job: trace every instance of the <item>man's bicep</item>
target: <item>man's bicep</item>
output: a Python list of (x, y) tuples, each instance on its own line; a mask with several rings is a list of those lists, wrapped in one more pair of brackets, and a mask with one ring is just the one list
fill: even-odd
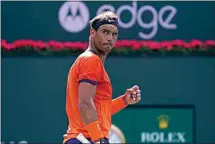
[(79, 96), (79, 102), (81, 101), (85, 101), (85, 102), (89, 101), (89, 102), (91, 101), (92, 102), (95, 96), (96, 92), (96, 85), (89, 82), (85, 82), (83, 81), (79, 83), (79, 93), (78, 98)]

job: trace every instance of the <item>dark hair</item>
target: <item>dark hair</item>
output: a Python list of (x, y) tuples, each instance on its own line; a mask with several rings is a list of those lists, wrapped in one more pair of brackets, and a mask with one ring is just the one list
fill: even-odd
[[(108, 24), (113, 24), (117, 26), (118, 24), (118, 16), (114, 13), (111, 11), (106, 11), (104, 12), (103, 12), (98, 15), (91, 20), (89, 21), (90, 25), (90, 27), (95, 29), (96, 31), (97, 29), (101, 24), (106, 24), (110, 23)], [(95, 24), (99, 22), (103, 22), (101, 23), (100, 24), (100, 25), (97, 25)]]

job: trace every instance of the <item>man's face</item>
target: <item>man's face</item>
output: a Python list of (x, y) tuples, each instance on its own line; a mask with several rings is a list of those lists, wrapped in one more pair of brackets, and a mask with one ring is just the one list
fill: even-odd
[(103, 52), (108, 53), (110, 52), (114, 45), (118, 37), (118, 28), (115, 26), (111, 24), (104, 24), (99, 27), (97, 31), (95, 31), (94, 40), (95, 38), (95, 44), (96, 48)]

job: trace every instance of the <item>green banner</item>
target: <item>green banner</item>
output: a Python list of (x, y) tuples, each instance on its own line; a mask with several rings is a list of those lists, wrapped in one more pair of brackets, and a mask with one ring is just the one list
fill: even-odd
[(9, 1), (2, 1), (2, 38), (3, 38), (9, 41), (13, 41), (17, 39), (29, 39), (49, 41), (49, 40), (68, 41), (87, 41), (89, 36), (89, 25), (88, 21), (103, 11), (110, 10), (114, 11), (119, 17), (119, 33), (120, 31), (119, 39), (156, 40), (168, 40), (181, 39), (185, 40), (198, 39), (202, 40), (215, 39), (215, 21), (214, 16), (215, 2), (190, 2), (182, 1), (178, 2), (170, 1), (166, 2), (162, 1), (123, 1), (125, 2), (117, 1), (83, 1), (79, 2), (65, 1), (67, 2), (59, 1), (40, 1), (36, 2), (32, 1), (24, 1), (20, 2), (16, 1), (11, 2)]
[[(146, 143), (144, 144), (151, 143), (190, 143), (195, 143), (195, 124), (194, 107), (190, 106), (166, 106), (160, 105), (162, 106), (158, 106), (148, 105), (150, 106), (145, 106), (131, 107), (124, 110), (113, 116), (113, 122), (122, 132), (125, 138), (126, 143)], [(112, 139), (116, 142), (120, 142), (120, 137), (114, 136), (118, 134), (112, 134)]]
[[(111, 80), (113, 87), (113, 99), (123, 94), (127, 88), (131, 87), (136, 84), (139, 86), (142, 92), (142, 100), (135, 105), (144, 107), (136, 108), (130, 107), (125, 109), (113, 116), (113, 123), (122, 131), (125, 136), (126, 142), (141, 142), (142, 138), (142, 133), (164, 132), (166, 141), (169, 132), (185, 132), (184, 138), (187, 142), (192, 141), (194, 133), (192, 130), (192, 113), (191, 109), (179, 108), (171, 108), (165, 109), (150, 107), (148, 108), (144, 105), (157, 104), (163, 105), (166, 104), (190, 104), (195, 105), (196, 111), (196, 143), (210, 143), (215, 142), (214, 134), (215, 130), (213, 127), (215, 123), (214, 103), (215, 99), (215, 85), (214, 81), (215, 77), (215, 58), (202, 58), (204, 57), (182, 58), (169, 57), (167, 58), (119, 57), (112, 56), (107, 59), (105, 66)], [(65, 91), (69, 67), (70, 68), (77, 56), (71, 56), (69, 57), (43, 57), (22, 57), (2, 58), (2, 73), (1, 122), (1, 137), (2, 142), (12, 142), (16, 143), (24, 141), (31, 143), (61, 143), (64, 135), (67, 129), (67, 119), (65, 111)], [(168, 115), (168, 128), (160, 130), (158, 118), (161, 115)], [(128, 64), (138, 68), (137, 72), (132, 69), (128, 69)]]

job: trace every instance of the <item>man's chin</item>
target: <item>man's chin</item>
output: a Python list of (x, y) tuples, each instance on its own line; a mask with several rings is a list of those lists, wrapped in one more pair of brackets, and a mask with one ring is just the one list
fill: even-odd
[(110, 47), (104, 46), (106, 47), (100, 47), (102, 48), (98, 49), (100, 53), (102, 53), (107, 54), (111, 52), (112, 48), (113, 47), (108, 46)]
[(103, 52), (108, 53), (112, 50), (112, 47), (108, 46), (110, 47), (105, 47), (103, 48)]
[(108, 50), (107, 48), (105, 52), (107, 53), (110, 53), (112, 49), (113, 48), (109, 48)]

